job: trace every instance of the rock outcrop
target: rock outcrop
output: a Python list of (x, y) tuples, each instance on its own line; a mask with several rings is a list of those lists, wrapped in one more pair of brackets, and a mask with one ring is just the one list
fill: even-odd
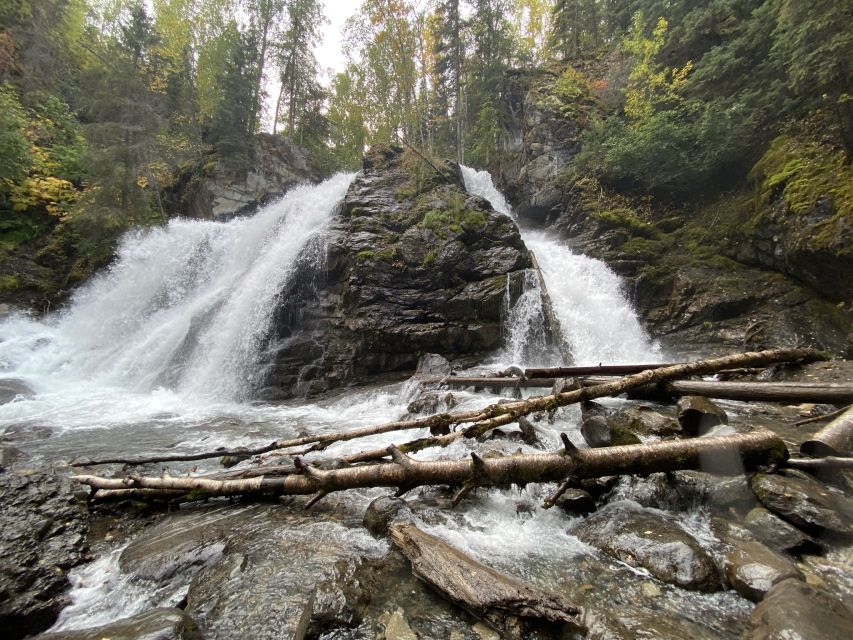
[(651, 333), (670, 351), (687, 355), (780, 345), (808, 344), (848, 357), (853, 353), (853, 318), (850, 313), (853, 269), (849, 251), (850, 223), (828, 205), (825, 197), (805, 212), (791, 210), (779, 193), (760, 198), (748, 190), (713, 201), (661, 202), (616, 193), (588, 177), (571, 177), (570, 164), (580, 150), (582, 135), (594, 106), (584, 107), (582, 96), (567, 101), (561, 94), (561, 78), (552, 72), (519, 72), (508, 77), (507, 99), (515, 118), (510, 127), (511, 140), (500, 162), (499, 185), (521, 218), (548, 226), (575, 249), (605, 262), (625, 280), (638, 312)]
[(221, 220), (252, 213), (258, 208), (284, 195), (287, 190), (299, 183), (320, 181), (321, 173), (314, 165), (307, 150), (295, 144), (285, 137), (264, 133), (256, 135), (251, 151), (251, 167), (245, 170), (231, 168), (219, 158), (214, 158), (201, 168), (201, 175), (188, 174), (189, 183), (180, 185), (178, 197), (181, 201), (177, 209), (186, 215)]
[(272, 395), (321, 391), (390, 371), (413, 371), (422, 353), (438, 353), (450, 359), (473, 360), (500, 346), (502, 309), (509, 292), (519, 293), (524, 270), (531, 266), (529, 255), (512, 220), (494, 211), (487, 201), (465, 192), (458, 166), (446, 163), (437, 171), (420, 158), (397, 147), (377, 146), (365, 158), (364, 168), (351, 185), (329, 235), (325, 279), (314, 288), (305, 286), (306, 278), (299, 279), (283, 297), (287, 302), (279, 314), (277, 333), (268, 353), (267, 389)]

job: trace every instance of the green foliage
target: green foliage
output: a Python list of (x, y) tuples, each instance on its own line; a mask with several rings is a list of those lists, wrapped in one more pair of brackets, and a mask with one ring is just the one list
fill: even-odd
[(27, 115), (11, 85), (5, 83), (0, 86), (0, 192), (2, 192), (2, 184), (20, 180), (25, 176), (31, 160), (30, 143), (25, 132), (28, 122)]

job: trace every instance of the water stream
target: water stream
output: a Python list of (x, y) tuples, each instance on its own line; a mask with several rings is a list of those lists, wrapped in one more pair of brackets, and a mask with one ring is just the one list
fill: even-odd
[[(23, 381), (34, 393), (0, 406), (0, 431), (38, 457), (49, 458), (213, 449), (218, 446), (252, 445), (302, 433), (339, 430), (341, 423), (353, 428), (395, 420), (406, 412), (409, 386), (396, 384), (341, 391), (313, 401), (292, 401), (283, 404), (251, 402), (253, 372), (280, 293), (306, 246), (323, 241), (324, 233), (354, 176), (338, 175), (318, 186), (299, 187), (252, 217), (223, 223), (177, 219), (164, 228), (127, 235), (114, 266), (80, 291), (65, 311), (40, 321), (20, 314), (0, 322), (0, 377)], [(561, 511), (525, 508), (539, 503), (553, 487), (533, 486), (524, 489), (484, 491), (467, 500), (466, 509), (456, 512), (431, 507), (426, 496), (422, 526), (483, 561), (545, 587), (565, 590), (581, 604), (614, 599), (625, 608), (621, 619), (645, 624), (642, 585), (646, 577), (590, 548), (565, 532), (572, 519)], [(644, 333), (614, 273), (602, 263), (576, 254), (542, 232), (523, 230), (523, 239), (537, 255), (564, 335), (577, 363), (588, 364), (660, 360), (661, 354)], [(126, 612), (179, 601), (192, 575), (170, 582), (162, 597), (141, 591), (121, 573), (117, 551), (109, 550), (96, 563), (74, 571), (73, 605), (61, 616), (61, 628), (82, 628), (122, 617)], [(655, 610), (684, 621), (685, 637), (701, 637), (705, 618), (720, 636), (733, 639), (751, 605), (731, 593), (704, 595), (666, 588), (654, 604)], [(505, 349), (495, 356), (495, 363), (557, 364), (545, 341), (538, 277), (531, 271), (520, 299), (506, 312)], [(537, 426), (541, 440), (550, 448), (558, 447), (560, 432), (579, 442), (579, 409), (568, 406)], [(362, 490), (327, 499), (346, 522), (355, 522), (378, 490)], [(487, 173), (463, 168), (468, 190), (488, 198), (499, 212), (513, 215)], [(395, 443), (401, 434), (390, 433), (332, 446), (321, 454), (327, 457)], [(458, 410), (476, 408), (500, 398), (489, 394), (454, 390)], [(421, 457), (459, 458), (481, 445), (461, 440), (446, 449), (420, 452)], [(505, 452), (537, 450), (515, 440), (490, 445)], [(405, 433), (406, 439), (429, 435), (425, 430)], [(343, 528), (361, 541), (364, 530)]]

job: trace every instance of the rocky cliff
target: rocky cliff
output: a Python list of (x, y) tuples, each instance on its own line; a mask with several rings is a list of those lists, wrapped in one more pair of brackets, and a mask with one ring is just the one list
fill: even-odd
[(522, 272), (530, 266), (530, 257), (512, 220), (494, 211), (487, 201), (465, 192), (458, 166), (448, 163), (435, 167), (400, 147), (376, 146), (365, 157), (364, 168), (351, 185), (332, 228), (326, 251), (327, 269), (320, 279), (311, 269), (307, 258), (304, 276), (295, 279), (278, 314), (277, 330), (267, 354), (266, 396), (302, 392), (317, 392), (383, 373), (413, 369), (424, 352), (439, 353), (451, 359), (472, 361), (501, 346), (501, 311), (509, 291), (520, 289)]
[[(582, 132), (592, 107), (581, 97), (567, 99), (560, 94), (560, 76), (542, 71), (510, 77), (507, 90), (515, 115), (515, 141), (502, 160), (498, 179), (524, 224), (547, 225), (579, 251), (603, 260), (626, 279), (626, 286), (651, 334), (676, 353), (702, 353), (750, 347), (799, 344), (820, 347), (840, 355), (853, 356), (853, 257), (853, 226), (845, 207), (849, 207), (849, 197), (823, 177), (846, 172), (840, 160), (828, 167), (815, 166), (813, 150), (791, 141), (776, 143), (752, 172), (750, 184), (731, 194), (706, 196), (692, 201), (666, 200), (619, 191), (571, 171), (571, 161), (580, 149)], [(804, 183), (815, 193), (802, 194)]]

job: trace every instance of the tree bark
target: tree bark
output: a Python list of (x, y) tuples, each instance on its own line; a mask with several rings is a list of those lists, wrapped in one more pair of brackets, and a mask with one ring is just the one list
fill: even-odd
[(563, 377), (571, 377), (587, 375), (623, 375), (637, 373), (647, 370), (673, 366), (687, 363), (650, 363), (648, 364), (631, 364), (561, 367), (539, 368), (528, 368), (524, 370), (524, 377), (529, 379), (536, 378), (546, 378), (551, 379)]
[(538, 623), (557, 625), (570, 632), (585, 632), (581, 619), (582, 611), (561, 595), (543, 591), (518, 579), (506, 575), (473, 559), (450, 545), (410, 524), (391, 524), (389, 535), (393, 543), (411, 563), (413, 573), (450, 602), (461, 607), (496, 630), (502, 638), (520, 639), (528, 637), (527, 632)]
[(802, 454), (814, 457), (834, 456), (839, 457), (847, 456), (853, 453), (853, 405), (840, 416), (834, 419), (810, 439), (802, 443), (800, 450)]
[(205, 478), (159, 476), (147, 477), (106, 478), (90, 475), (73, 476), (76, 480), (97, 490), (158, 489), (172, 493), (176, 490), (193, 492), (197, 497), (251, 495), (279, 496), (317, 494), (321, 497), (332, 492), (365, 487), (396, 487), (402, 492), (424, 485), (489, 486), (549, 482), (624, 474), (642, 474), (683, 469), (700, 469), (717, 473), (740, 473), (746, 468), (784, 462), (787, 458), (787, 448), (776, 434), (762, 429), (750, 433), (594, 449), (576, 449), (571, 446), (559, 453), (520, 455), (483, 459), (473, 453), (471, 459), (430, 461), (420, 461), (409, 458), (393, 445), (385, 452), (393, 458), (393, 463), (378, 463), (331, 470), (314, 469), (297, 458), (296, 467), (300, 473), (286, 476), (220, 480)]
[[(100, 459), (74, 462), (71, 466), (85, 466), (113, 463), (132, 464), (209, 459), (226, 455), (255, 455), (314, 443), (310, 450), (320, 450), (335, 442), (346, 441), (370, 435), (420, 428), (429, 428), (434, 431), (468, 422), (474, 423), (466, 428), (446, 435), (420, 439), (401, 445), (400, 449), (407, 453), (435, 446), (446, 446), (460, 437), (478, 437), (491, 429), (515, 422), (518, 417), (541, 411), (547, 411), (586, 400), (621, 394), (632, 389), (676, 378), (694, 375), (705, 375), (732, 368), (763, 366), (781, 362), (810, 362), (827, 358), (821, 352), (805, 349), (781, 349), (757, 352), (749, 352), (691, 363), (671, 365), (579, 389), (503, 404), (493, 404), (478, 410), (440, 414), (412, 420), (401, 421), (340, 432), (307, 436), (286, 440), (281, 440), (253, 449), (242, 449), (226, 452), (221, 450), (205, 453), (132, 459)], [(350, 462), (362, 462), (387, 457), (387, 450), (383, 448), (341, 458)]]

